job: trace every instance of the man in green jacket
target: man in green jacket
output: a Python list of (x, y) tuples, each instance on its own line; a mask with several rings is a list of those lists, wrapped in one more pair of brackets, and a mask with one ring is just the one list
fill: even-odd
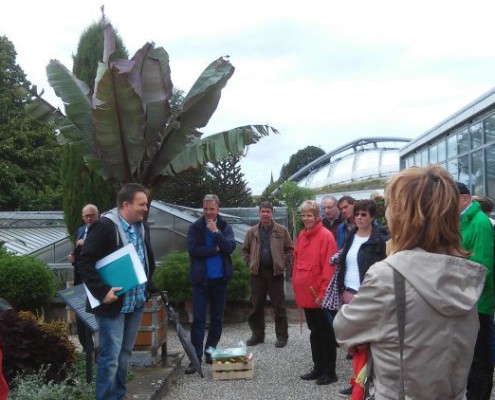
[(493, 277), (494, 257), (493, 248), (494, 234), (492, 226), (488, 218), (482, 211), (478, 202), (473, 202), (469, 188), (465, 184), (457, 182), (460, 195), (459, 201), (461, 214), (460, 225), (462, 240), (462, 245), (464, 249), (471, 252), (469, 259), (479, 263), (486, 267), (487, 271), (484, 288), (477, 305), (480, 324), (474, 354), (468, 379), (467, 400), (489, 400), (493, 383), (493, 374), (494, 370), (490, 355), (490, 348), (489, 343), (493, 335), (494, 285)]

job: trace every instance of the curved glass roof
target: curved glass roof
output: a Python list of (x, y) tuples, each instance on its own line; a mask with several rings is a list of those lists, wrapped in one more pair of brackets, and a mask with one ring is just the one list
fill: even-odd
[[(298, 181), (299, 186), (307, 187), (312, 189), (316, 189), (333, 184), (346, 183), (368, 179), (377, 178), (386, 178), (400, 170), (400, 166), (399, 149), (404, 146), (410, 139), (396, 138), (365, 138), (350, 143), (324, 155), (296, 173), (289, 180)], [(297, 178), (302, 175), (301, 179)]]

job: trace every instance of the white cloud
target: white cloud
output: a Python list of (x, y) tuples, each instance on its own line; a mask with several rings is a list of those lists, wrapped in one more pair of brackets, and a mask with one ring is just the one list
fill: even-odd
[[(297, 151), (309, 145), (319, 146), (326, 151), (364, 136), (390, 135), (415, 138), (492, 87), (495, 82), (495, 48), (492, 44), (492, 17), (495, 13), (495, 2), (480, 0), (465, 1), (421, 0), (407, 3), (388, 0), (343, 2), (319, 0), (275, 2), (254, 0), (234, 4), (228, 0), (165, 2), (152, 0), (131, 3), (114, 0), (106, 0), (105, 11), (121, 36), (131, 56), (148, 40), (169, 51), (174, 85), (187, 91), (205, 67), (216, 58), (229, 54), (236, 71), (224, 91), (218, 109), (205, 130), (207, 134), (247, 124), (271, 124), (282, 133), (263, 139), (250, 149), (247, 158), (242, 161), (243, 171), (254, 193), (259, 194), (269, 182), (271, 171), (277, 179), (281, 166)], [(49, 101), (57, 101), (46, 80), (45, 68), (51, 58), (57, 58), (70, 69), (80, 35), (89, 24), (99, 19), (101, 1), (70, 2), (59, 0), (4, 2), (0, 16), (0, 35), (5, 35), (13, 42), (18, 54), (17, 61), (33, 83), (46, 90)]]

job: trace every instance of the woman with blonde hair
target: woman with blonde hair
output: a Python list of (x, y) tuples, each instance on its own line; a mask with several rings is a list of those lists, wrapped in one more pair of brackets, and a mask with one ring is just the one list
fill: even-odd
[(334, 271), (334, 267), (329, 266), (329, 260), (338, 250), (333, 234), (322, 225), (319, 203), (312, 200), (306, 200), (301, 207), (301, 217), (304, 227), (298, 236), (295, 245), (293, 275), (293, 285), (296, 303), (304, 310), (307, 325), (310, 331), (310, 341), (313, 364), (313, 368), (300, 377), (304, 380), (316, 380), (316, 384), (323, 385), (334, 383), (338, 379), (335, 371), (336, 363), (336, 344), (335, 337), (332, 327), (328, 323), (321, 305), (325, 292)]
[[(464, 258), (469, 255), (461, 248), (459, 222), (459, 193), (456, 185), (446, 170), (438, 166), (429, 166), (425, 168), (412, 167), (401, 172), (391, 178), (386, 189), (387, 221), (394, 250), (394, 254), (370, 267), (359, 290), (350, 304), (342, 306), (333, 323), (337, 340), (347, 350), (369, 346), (371, 352), (372, 366), (370, 376), (372, 386), (370, 390), (376, 400), (401, 398), (422, 399), (465, 399), (467, 381), (479, 325), (476, 304), (483, 288), (485, 276), (485, 268)], [(395, 282), (403, 282), (405, 299), (402, 307), (397, 306)], [(400, 324), (405, 328), (399, 333)], [(400, 315), (405, 316), (401, 323)]]

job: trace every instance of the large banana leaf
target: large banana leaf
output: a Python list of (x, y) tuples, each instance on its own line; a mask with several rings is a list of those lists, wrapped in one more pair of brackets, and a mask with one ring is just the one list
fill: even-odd
[[(57, 129), (57, 140), (60, 145), (72, 142), (81, 142), (85, 140), (84, 134), (61, 112), (59, 108), (56, 108), (42, 98), (43, 92), (38, 93), (35, 84), (30, 88), (20, 86), (15, 89), (15, 95), (26, 100), (26, 110), (32, 119), (42, 124), (49, 124), (53, 126)], [(87, 142), (83, 142), (86, 146)]]
[(134, 61), (120, 60), (112, 65), (102, 76), (95, 92), (96, 103), (93, 113), (95, 128), (95, 141), (99, 156), (107, 164), (109, 175), (121, 182), (133, 182), (133, 175), (143, 158), (145, 150), (144, 136), (145, 116), (140, 97), (130, 83), (129, 75), (132, 69)]
[(148, 184), (164, 171), (172, 160), (180, 154), (189, 143), (193, 142), (203, 134), (197, 129), (205, 126), (213, 114), (219, 102), (221, 95), (221, 91), (234, 72), (235, 69), (226, 58), (219, 58), (208, 66), (199, 77), (184, 100), (181, 112), (172, 118), (164, 135), (160, 148), (153, 158), (148, 169), (147, 173), (144, 177), (144, 185)]
[(209, 136), (191, 143), (159, 173), (164, 176), (177, 174), (187, 169), (196, 168), (208, 162), (214, 163), (232, 156), (241, 156), (246, 146), (258, 142), (262, 137), (267, 136), (272, 132), (279, 133), (276, 129), (266, 125), (249, 125), (236, 128)]
[(167, 122), (171, 115), (169, 101), (171, 99), (173, 91), (173, 86), (170, 75), (169, 57), (166, 51), (162, 48), (154, 49), (153, 44), (148, 43), (132, 58), (135, 63), (135, 68), (139, 77), (140, 87), (140, 91), (146, 115), (146, 124), (144, 136), (146, 144), (147, 159), (151, 159), (158, 150), (159, 150)]
[(231, 63), (227, 59), (222, 57), (211, 63), (203, 72), (185, 97), (180, 117), (181, 129), (200, 128), (206, 126), (217, 107), (221, 96), (221, 90), (226, 86), (227, 82), (232, 76), (235, 70)]
[[(56, 60), (51, 60), (46, 69), (48, 81), (54, 90), (56, 94), (63, 101), (67, 118), (77, 127), (81, 134), (79, 137), (77, 130), (69, 130), (73, 140), (84, 140), (91, 136), (94, 131), (94, 127), (91, 112), (91, 104), (88, 96), (89, 92), (89, 88), (86, 84), (75, 77), (66, 67)], [(65, 135), (66, 131), (61, 133)]]
[(55, 127), (58, 132), (57, 136), (57, 141), (62, 145), (83, 146), (85, 153), (85, 160), (88, 164), (90, 169), (94, 171), (106, 179), (110, 178), (106, 166), (102, 160), (96, 157), (88, 142), (87, 138), (76, 125), (73, 124), (59, 109), (54, 107), (41, 97), (43, 93), (38, 94), (36, 87), (34, 85), (29, 89), (20, 86), (16, 91), (16, 95), (26, 98), (28, 101), (26, 109), (31, 118), (43, 124), (49, 124)]

